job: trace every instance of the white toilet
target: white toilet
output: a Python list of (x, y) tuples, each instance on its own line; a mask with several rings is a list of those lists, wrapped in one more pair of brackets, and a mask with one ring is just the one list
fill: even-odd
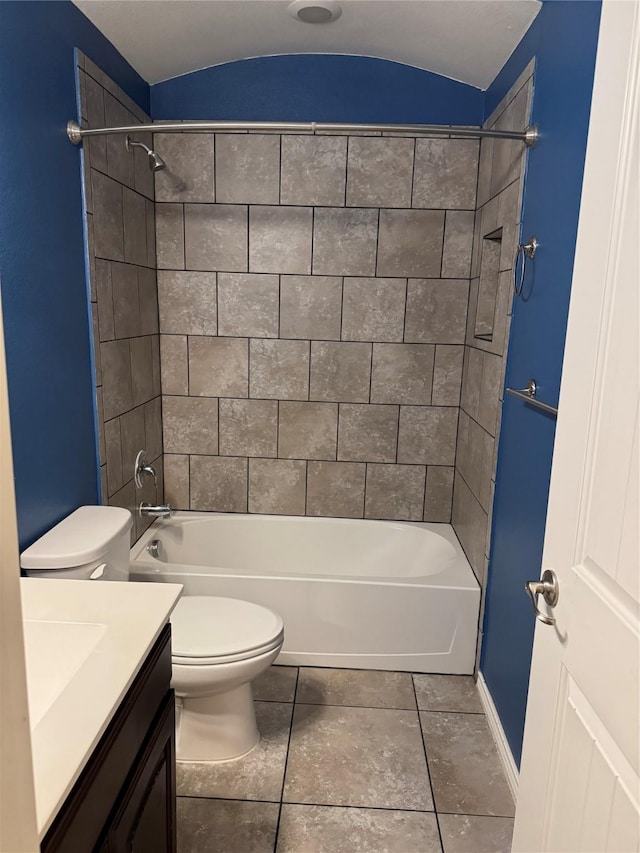
[[(171, 617), (173, 677), (172, 684), (177, 696), (177, 759), (184, 761), (222, 761), (239, 757), (253, 748), (259, 740), (250, 682), (274, 661), (282, 648), (284, 633), (282, 618), (267, 608), (241, 600), (204, 596), (186, 596), (180, 599)], [(74, 512), (45, 534), (21, 554), (21, 567), (29, 577), (127, 581), (129, 577), (129, 540), (132, 517), (127, 509), (105, 506), (83, 506)]]

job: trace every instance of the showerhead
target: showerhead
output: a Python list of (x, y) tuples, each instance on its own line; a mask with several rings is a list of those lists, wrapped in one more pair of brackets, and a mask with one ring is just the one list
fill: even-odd
[(148, 157), (150, 169), (154, 172), (156, 172), (166, 168), (166, 163), (156, 152), (143, 143), (132, 139), (128, 134), (125, 140), (126, 149), (130, 151), (135, 147), (140, 147), (145, 151)]

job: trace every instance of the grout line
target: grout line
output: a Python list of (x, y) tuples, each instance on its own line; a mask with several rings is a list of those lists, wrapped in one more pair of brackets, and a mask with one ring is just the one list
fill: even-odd
[(289, 734), (288, 738), (283, 771), (282, 785), (280, 795), (280, 804), (274, 842), (274, 852), (277, 846), (284, 795), (287, 767), (291, 743), (293, 726), (293, 721), (295, 710), (295, 697), (297, 693), (299, 678), (299, 666), (296, 670), (296, 677), (294, 691), (294, 701), (292, 704), (292, 710), (289, 727)]
[[(418, 709), (418, 723), (420, 731), (426, 767), (427, 777), (431, 794), (433, 806), (441, 849), (444, 850), (444, 845), (437, 810), (435, 793), (429, 765), (425, 736), (420, 717), (420, 712)], [(418, 705), (417, 695), (414, 680), (412, 676), (411, 683), (417, 707)]]

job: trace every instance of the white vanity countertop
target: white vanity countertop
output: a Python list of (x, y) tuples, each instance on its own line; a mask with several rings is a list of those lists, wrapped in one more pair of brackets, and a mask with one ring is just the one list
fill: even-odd
[(33, 758), (36, 808), (39, 838), (44, 836), (136, 676), (180, 596), (182, 586), (177, 584), (109, 582), (92, 583), (85, 580), (21, 578), (21, 585)]

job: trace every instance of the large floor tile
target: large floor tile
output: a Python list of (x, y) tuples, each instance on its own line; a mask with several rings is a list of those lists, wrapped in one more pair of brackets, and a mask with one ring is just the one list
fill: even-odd
[(497, 751), (485, 717), (481, 715), (432, 712), (421, 712), (420, 717), (424, 735), (437, 811), (461, 814), (510, 816), (514, 815), (514, 804), (505, 778)]
[(343, 805), (397, 809), (429, 810), (433, 808), (417, 713), (412, 711), (298, 704), (295, 708), (283, 800), (287, 802), (322, 805)]
[(348, 808), (284, 804), (282, 810), (278, 839), (277, 853), (410, 853), (442, 853), (435, 815), (427, 813), (376, 809)]
[(273, 853), (278, 821), (279, 805), (275, 803), (266, 803), (190, 798), (179, 798), (177, 804), (177, 819), (178, 853)]
[(252, 682), (253, 700), (260, 701), (293, 702), (296, 690), (297, 672), (297, 667), (275, 665), (270, 667), (266, 670)]
[(510, 853), (514, 820), (510, 818), (460, 815), (439, 815), (440, 827), (444, 849), (444, 853)]
[(473, 677), (469, 676), (425, 675), (413, 675), (418, 706), (419, 710), (476, 713), (483, 713), (484, 711)]
[(246, 756), (226, 762), (177, 763), (177, 787), (179, 796), (256, 800), (280, 802), (292, 711), (292, 704), (269, 702), (255, 702), (256, 716), (261, 739), (258, 745)]
[(363, 670), (309, 668), (302, 667), (300, 671), (296, 696), (296, 701), (311, 704), (341, 705), (380, 708), (401, 709), (416, 709), (416, 703), (410, 673)]

